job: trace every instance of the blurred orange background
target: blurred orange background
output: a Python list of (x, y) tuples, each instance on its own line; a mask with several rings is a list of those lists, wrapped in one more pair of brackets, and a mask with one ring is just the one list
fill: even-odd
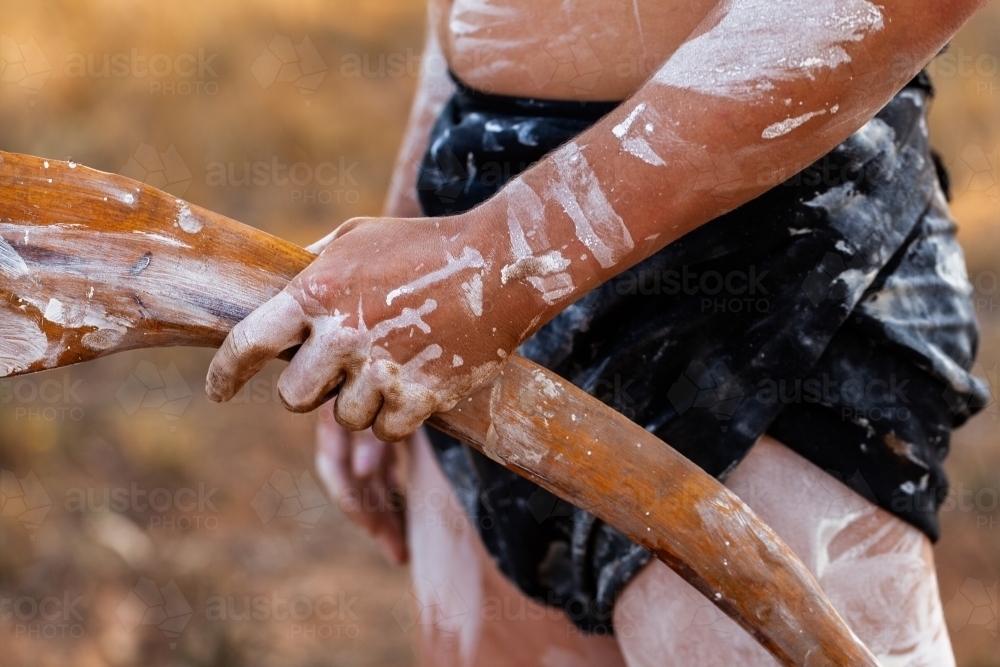
[[(389, 565), (365, 535), (349, 524), (321, 489), (313, 465), (312, 418), (284, 412), (274, 389), (280, 365), (269, 366), (233, 405), (211, 405), (201, 389), (210, 351), (174, 349), (128, 353), (86, 365), (15, 380), (0, 380), (0, 515), (0, 663), (14, 665), (412, 665), (415, 631), (406, 569)], [(64, 159), (143, 180), (191, 201), (305, 246), (352, 216), (379, 214), (413, 94), (425, 23), (420, 0), (357, 3), (343, 0), (174, 0), (5, 0), (0, 6), (0, 150)], [(1000, 358), (1000, 166), (1000, 0), (993, 0), (930, 67), (938, 92), (932, 115), (932, 140), (952, 172), (954, 201), (983, 333), (977, 370), (997, 396)], [(1000, 429), (996, 401), (956, 434), (948, 464), (954, 494), (942, 513), (943, 536), (936, 548), (942, 598), (960, 666), (1000, 665), (996, 599), (1000, 560)]]

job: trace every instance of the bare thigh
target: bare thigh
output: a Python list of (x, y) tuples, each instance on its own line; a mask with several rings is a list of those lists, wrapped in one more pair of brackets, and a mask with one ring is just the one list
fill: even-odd
[(407, 521), (413, 581), (410, 591), (418, 616), (420, 665), (430, 667), (623, 667), (625, 663), (614, 639), (582, 636), (560, 610), (534, 603), (506, 579), (493, 563), (450, 484), (438, 465), (425, 435), (421, 431), (413, 438)]
[[(876, 506), (777, 441), (764, 436), (728, 480), (727, 485), (774, 529), (808, 566), (844, 620), (886, 667), (946, 667), (955, 663), (942, 612), (930, 542), (922, 532)], [(625, 589), (616, 606), (614, 625), (636, 629), (629, 637), (619, 632), (619, 642), (629, 667), (673, 665), (772, 667), (778, 664), (750, 636), (662, 563), (654, 560)]]

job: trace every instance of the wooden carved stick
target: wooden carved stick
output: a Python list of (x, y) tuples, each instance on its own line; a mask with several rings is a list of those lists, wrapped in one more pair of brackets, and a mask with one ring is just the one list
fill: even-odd
[[(0, 152), (0, 377), (51, 369), (130, 349), (179, 345), (218, 347), (233, 325), (278, 292), (314, 258), (307, 251), (134, 181), (67, 163)], [(495, 381), (448, 412), (432, 416), (429, 423), (457, 437), (558, 496), (597, 515), (652, 552), (745, 628), (784, 665), (874, 666), (879, 663), (844, 624), (810, 573), (781, 539), (732, 493), (656, 437), (554, 374), (515, 355)]]

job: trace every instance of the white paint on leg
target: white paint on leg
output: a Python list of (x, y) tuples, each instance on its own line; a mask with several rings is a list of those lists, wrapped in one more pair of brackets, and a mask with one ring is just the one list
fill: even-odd
[[(856, 634), (886, 667), (955, 666), (940, 602), (930, 542), (919, 530), (878, 508), (821, 469), (765, 435), (727, 480), (726, 485), (779, 534), (813, 573), (838, 612)], [(615, 624), (629, 622), (636, 628), (633, 637), (620, 642), (632, 667), (672, 664), (711, 667), (775, 667), (778, 663), (747, 633), (665, 565), (653, 561), (625, 588), (615, 612)]]

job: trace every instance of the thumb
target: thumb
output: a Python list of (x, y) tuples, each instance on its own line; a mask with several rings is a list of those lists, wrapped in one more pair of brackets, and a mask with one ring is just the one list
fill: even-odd
[(306, 250), (314, 254), (318, 255), (328, 246), (334, 241), (350, 231), (370, 220), (370, 218), (362, 217), (354, 217), (342, 223), (333, 231), (329, 233), (321, 239), (306, 247)]

